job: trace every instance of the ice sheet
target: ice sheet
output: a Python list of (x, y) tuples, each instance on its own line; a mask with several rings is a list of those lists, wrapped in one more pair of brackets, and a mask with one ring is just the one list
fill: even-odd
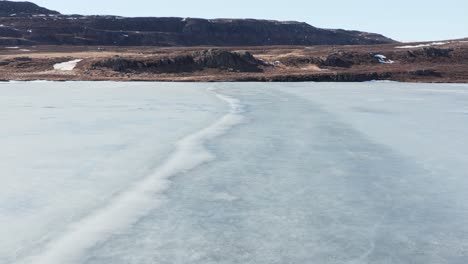
[(52, 240), (57, 240), (72, 229), (72, 224), (81, 220), (104, 206), (135, 183), (147, 177), (173, 150), (175, 143), (183, 137), (207, 126), (224, 114), (226, 105), (205, 88), (189, 87), (182, 84), (152, 84), (86, 83), (14, 82), (0, 85), (2, 95), (0, 99), (1, 114), (0, 143), (2, 147), (0, 153), (0, 237), (0, 263), (11, 263), (23, 256), (42, 252), (45, 245)]
[(114, 83), (22, 83), (0, 84), (1, 99), (0, 160), (0, 263), (153, 263), (269, 263), (371, 263), (464, 264), (468, 262), (468, 187), (468, 138), (468, 85), (412, 84), (388, 82), (351, 83), (230, 83), (208, 84)]
[(242, 105), (235, 99), (219, 94), (215, 95), (229, 104), (230, 108), (229, 112), (211, 125), (178, 141), (174, 152), (170, 154), (166, 160), (143, 179), (116, 196), (105, 206), (97, 210), (76, 223), (57, 239), (45, 247), (40, 253), (27, 259), (24, 263), (39, 264), (50, 264), (75, 263), (84, 253), (95, 245), (108, 239), (115, 233), (132, 225), (146, 214), (158, 206), (164, 198), (158, 196), (168, 189), (170, 177), (186, 171), (191, 170), (204, 163), (214, 160), (215, 156), (205, 148), (206, 142), (220, 136), (234, 126), (242, 122)]

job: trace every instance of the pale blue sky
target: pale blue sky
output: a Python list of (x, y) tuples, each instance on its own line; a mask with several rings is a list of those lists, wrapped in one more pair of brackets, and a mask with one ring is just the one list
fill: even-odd
[(380, 33), (400, 41), (437, 40), (468, 37), (468, 0), (446, 0), (442, 1), (430, 0), (324, 0), (317, 1), (305, 0), (236, 0), (232, 1), (212, 0), (83, 0), (76, 1), (60, 0), (31, 0), (37, 4), (68, 14), (74, 13), (83, 14), (107, 14), (127, 16), (167, 16), (213, 18), (253, 18), (303, 21), (318, 27), (352, 29)]

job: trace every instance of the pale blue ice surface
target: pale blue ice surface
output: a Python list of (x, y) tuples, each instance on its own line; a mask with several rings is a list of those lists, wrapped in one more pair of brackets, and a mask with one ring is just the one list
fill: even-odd
[(334, 83), (218, 84), (110, 83), (39, 83), (2, 84), (0, 143), (7, 148), (0, 149), (0, 178), (5, 184), (0, 187), (0, 263), (185, 263), (435, 263), (468, 263), (468, 85), (381, 83), (341, 84)]

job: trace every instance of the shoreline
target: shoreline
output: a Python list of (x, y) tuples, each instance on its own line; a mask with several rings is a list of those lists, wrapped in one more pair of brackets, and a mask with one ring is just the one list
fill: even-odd
[(434, 82), (412, 81), (379, 80), (355, 81), (254, 81), (250, 80), (232, 81), (192, 81), (176, 80), (172, 81), (168, 80), (117, 80), (64, 80), (60, 80), (34, 79), (29, 80), (0, 80), (0, 84), (7, 84), (29, 82), (45, 82), (43, 83), (52, 82), (62, 83), (67, 82), (100, 82), (104, 83), (108, 82), (127, 83), (184, 83), (188, 84), (193, 83), (397, 83), (420, 84), (458, 84), (462, 85), (464, 84), (468, 84), (468, 80), (459, 82)]

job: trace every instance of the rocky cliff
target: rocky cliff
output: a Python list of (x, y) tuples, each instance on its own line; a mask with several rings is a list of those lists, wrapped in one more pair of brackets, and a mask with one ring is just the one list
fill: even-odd
[(176, 18), (159, 18), (149, 17), (131, 18), (112, 16), (95, 16), (63, 15), (27, 2), (0, 1), (0, 45), (91, 45), (114, 46), (254, 46), (281, 45), (352, 45), (393, 43), (394, 41), (381, 35), (365, 32), (317, 28), (303, 22), (286, 22), (266, 20), (244, 19), (214, 19)]

